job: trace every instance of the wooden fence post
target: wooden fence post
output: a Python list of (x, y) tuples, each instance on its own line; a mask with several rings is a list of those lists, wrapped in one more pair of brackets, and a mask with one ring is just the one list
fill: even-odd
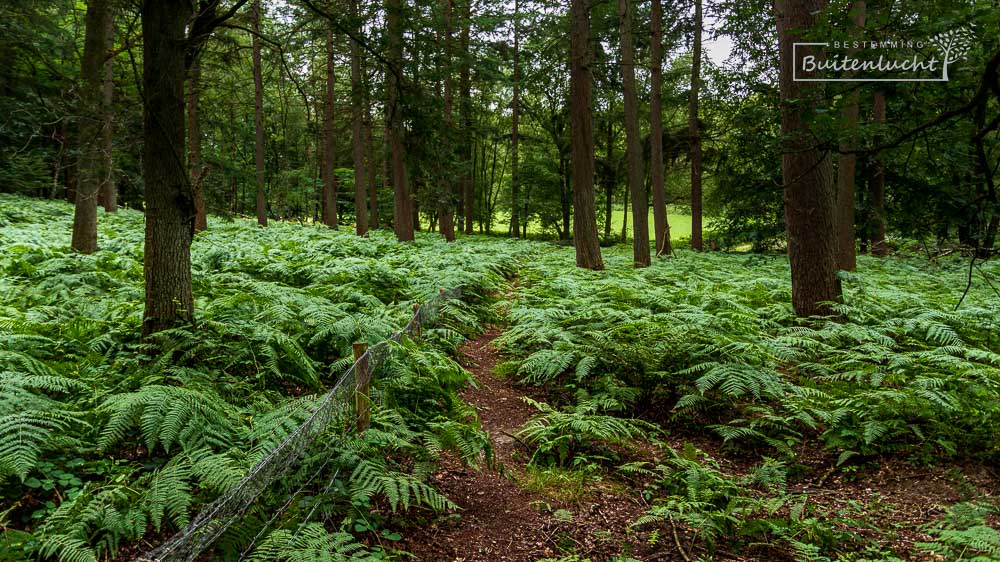
[(369, 368), (368, 357), (362, 358), (367, 350), (367, 344), (359, 342), (353, 344), (353, 349), (356, 366), (355, 367), (356, 392), (355, 395), (355, 412), (357, 416), (357, 429), (359, 433), (363, 433), (370, 425), (370, 388), (371, 374)]

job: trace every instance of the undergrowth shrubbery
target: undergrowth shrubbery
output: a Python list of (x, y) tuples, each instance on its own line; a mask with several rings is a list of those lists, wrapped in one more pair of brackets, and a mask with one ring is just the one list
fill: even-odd
[[(1000, 430), (1000, 299), (986, 282), (975, 283), (959, 309), (954, 310), (965, 286), (966, 264), (956, 258), (939, 261), (862, 259), (859, 273), (844, 274), (845, 303), (836, 306), (839, 318), (797, 320), (791, 310), (787, 263), (783, 258), (682, 253), (680, 259), (660, 259), (649, 269), (633, 271), (623, 253), (609, 252), (609, 272), (597, 273), (576, 269), (565, 252), (551, 251), (522, 267), (520, 296), (510, 312), (512, 326), (497, 342), (514, 358), (501, 369), (526, 382), (549, 385), (571, 405), (579, 390), (629, 403), (634, 411), (671, 411), (670, 420), (706, 424), (734, 447), (771, 448), (787, 456), (802, 441), (816, 437), (845, 460), (853, 456), (896, 452), (937, 457), (955, 455), (1000, 459), (1000, 447), (994, 437)], [(996, 264), (983, 266), (981, 274), (1000, 279)]]
[[(447, 302), (419, 345), (406, 338), (394, 346), (393, 359), (376, 377), (372, 397), (385, 406), (374, 411), (372, 426), (364, 435), (341, 438), (342, 427), (329, 427), (323, 451), (312, 451), (217, 542), (215, 557), (233, 560), (245, 552), (254, 559), (314, 559), (312, 552), (328, 552), (333, 560), (381, 555), (398, 536), (381, 528), (392, 523), (383, 514), (419, 506), (441, 510), (452, 504), (425, 482), (435, 458), (448, 449), (472, 463), (490, 462), (489, 440), (475, 427), (475, 415), (456, 398), (468, 375), (447, 354), (491, 312), (492, 294), (500, 289), (528, 248), (518, 244), (471, 240), (449, 245), (430, 235), (401, 246), (386, 232), (374, 232), (366, 239), (324, 228), (278, 223), (264, 230), (243, 221), (215, 222), (195, 239), (193, 253), (196, 325), (157, 334), (157, 355), (139, 339), (142, 309), (142, 214), (129, 211), (100, 216), (99, 252), (86, 257), (69, 251), (71, 206), (0, 195), (0, 526), (0, 559), (94, 560), (110, 556), (145, 536), (153, 544), (185, 525), (202, 506), (230, 488), (303, 421), (317, 404), (317, 396), (350, 365), (352, 341), (380, 342), (409, 321), (413, 306), (445, 289), (462, 286), (464, 300)], [(268, 521), (287, 498), (280, 520)], [(312, 512), (308, 526), (295, 527)]]
[[(607, 469), (618, 463), (631, 482), (645, 482), (644, 493), (653, 506), (636, 524), (648, 530), (651, 543), (663, 541), (690, 555), (722, 549), (803, 560), (826, 560), (863, 553), (872, 543), (825, 520), (803, 496), (785, 492), (786, 466), (794, 466), (801, 447), (817, 441), (834, 454), (836, 465), (893, 454), (930, 464), (958, 457), (990, 463), (1000, 459), (1000, 296), (994, 291), (1000, 270), (993, 262), (982, 267), (959, 308), (969, 266), (957, 257), (928, 262), (925, 258), (861, 259), (858, 273), (842, 274), (846, 297), (831, 318), (796, 319), (791, 306), (788, 266), (785, 258), (680, 252), (678, 259), (658, 259), (649, 269), (632, 270), (630, 253), (605, 249), (606, 272), (578, 270), (569, 251), (554, 249), (522, 266), (517, 299), (508, 307), (511, 326), (496, 342), (510, 358), (498, 372), (547, 389), (553, 404), (536, 404), (540, 411), (520, 432), (534, 448), (533, 464)], [(774, 457), (744, 475), (728, 474), (711, 458), (692, 448), (667, 452), (668, 460), (653, 464), (621, 461), (614, 450), (640, 433), (637, 417), (695, 433), (707, 428), (730, 449)], [(979, 522), (954, 526), (949, 520), (924, 530), (936, 539), (922, 548), (944, 558), (995, 553), (996, 532)]]

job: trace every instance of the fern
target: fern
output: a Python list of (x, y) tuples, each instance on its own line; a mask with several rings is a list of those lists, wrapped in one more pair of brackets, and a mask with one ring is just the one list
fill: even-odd
[(351, 488), (352, 498), (363, 499), (379, 496), (385, 497), (394, 512), (401, 507), (406, 511), (412, 506), (424, 505), (438, 512), (458, 508), (455, 504), (429, 486), (412, 475), (390, 470), (382, 460), (366, 460), (359, 463), (351, 477)]
[(363, 544), (358, 543), (350, 533), (341, 532), (331, 533), (319, 523), (310, 523), (295, 531), (275, 530), (268, 534), (247, 558), (248, 562), (269, 562), (280, 560), (287, 562), (347, 562), (372, 559)]

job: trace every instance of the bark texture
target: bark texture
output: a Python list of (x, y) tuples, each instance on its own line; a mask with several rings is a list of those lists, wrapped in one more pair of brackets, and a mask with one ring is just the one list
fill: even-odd
[(514, 0), (514, 32), (513, 77), (512, 122), (511, 164), (511, 210), (510, 229), (512, 238), (518, 238), (520, 226), (519, 218), (521, 205), (519, 169), (519, 128), (520, 106), (520, 47), (519, 24), (519, 1)]
[(336, 162), (335, 121), (335, 78), (334, 39), (332, 25), (328, 24), (326, 40), (326, 85), (324, 97), (323, 126), (323, 145), (321, 161), (321, 176), (322, 184), (321, 203), (322, 223), (331, 228), (336, 228), (338, 224), (337, 199), (337, 179), (335, 174)]
[(460, 0), (462, 24), (462, 29), (460, 37), (460, 47), (463, 54), (460, 72), (460, 118), (462, 122), (462, 137), (460, 158), (462, 163), (461, 189), (463, 201), (464, 230), (466, 234), (473, 234), (473, 220), (475, 209), (473, 169), (473, 141), (472, 118), (470, 51), (471, 19), (472, 0)]
[[(782, 160), (785, 212), (794, 309), (800, 317), (832, 313), (827, 303), (840, 301), (841, 289), (836, 273), (836, 192), (832, 179), (832, 164), (830, 155), (819, 148), (810, 127), (812, 112), (824, 103), (822, 82), (792, 81), (796, 62), (792, 58), (792, 43), (805, 41), (799, 34), (815, 25), (816, 15), (824, 8), (825, 0), (776, 0), (775, 5), (779, 39), (782, 130), (784, 143)], [(798, 55), (812, 54), (819, 57), (820, 53), (799, 48)]]
[[(114, 58), (108, 56), (104, 63), (104, 73), (102, 109), (104, 118), (101, 137), (102, 141), (102, 156), (101, 183), (99, 189), (98, 203), (103, 207), (106, 212), (116, 212), (118, 207), (117, 202), (118, 196), (113, 164), (113, 150), (114, 116), (113, 106), (114, 96), (114, 75), (113, 70)], [(115, 27), (113, 11), (105, 19), (107, 24), (105, 53), (110, 53), (114, 48)]]
[(81, 65), (81, 76), (84, 83), (81, 90), (79, 133), (81, 153), (79, 161), (79, 182), (77, 187), (72, 235), (72, 250), (87, 254), (97, 251), (97, 200), (103, 176), (102, 131), (104, 120), (104, 112), (102, 108), (104, 57), (108, 27), (107, 19), (111, 17), (111, 2), (107, 0), (89, 0), (87, 11), (84, 50)]
[[(885, 162), (883, 153), (878, 153), (875, 157), (871, 182), (871, 204), (872, 213), (871, 252), (873, 256), (884, 257), (888, 255), (888, 249), (885, 242), (886, 224), (885, 201)], [(886, 101), (885, 93), (877, 90), (874, 95), (873, 110), (873, 119), (876, 124), (884, 126), (887, 120)], [(876, 145), (880, 142), (881, 134), (876, 139)]]
[(633, 224), (633, 259), (635, 267), (648, 267), (650, 263), (650, 248), (649, 241), (647, 195), (644, 181), (643, 158), (638, 119), (638, 103), (636, 91), (635, 66), (635, 57), (632, 33), (632, 17), (629, 0), (618, 0), (623, 86), (629, 187), (632, 202)]
[(255, 131), (255, 165), (256, 211), (258, 223), (262, 226), (267, 226), (268, 221), (265, 188), (265, 156), (263, 112), (263, 96), (261, 50), (259, 37), (261, 16), (260, 0), (253, 0), (251, 12), (253, 32), (252, 44), (253, 77), (255, 90), (255, 111), (254, 115)]
[(650, 123), (650, 181), (653, 194), (654, 227), (656, 254), (658, 256), (672, 253), (666, 205), (663, 170), (663, 137), (661, 93), (662, 87), (662, 17), (662, 0), (652, 0), (651, 13), (650, 80), (651, 84), (650, 103), (651, 108)]
[(142, 330), (144, 338), (161, 330), (192, 322), (194, 307), (191, 282), (190, 249), (194, 227), (194, 203), (185, 163), (184, 83), (186, 78), (185, 61), (185, 26), (192, 14), (191, 2), (183, 0), (143, 0), (141, 13), (144, 49), (143, 84), (145, 95), (143, 107), (144, 125), (143, 168), (146, 190), (145, 235), (144, 255), (145, 301)]
[(188, 71), (189, 79), (189, 86), (187, 92), (187, 124), (189, 169), (196, 213), (195, 220), (195, 232), (204, 231), (207, 227), (207, 218), (202, 183), (205, 170), (203, 168), (201, 154), (201, 133), (199, 113), (200, 97), (200, 84), (201, 72), (200, 61), (196, 59)]
[(439, 197), (439, 213), (440, 231), (447, 241), (451, 242), (455, 241), (455, 230), (454, 177), (450, 163), (454, 154), (453, 102), (454, 96), (453, 74), (451, 69), (453, 56), (452, 49), (452, 0), (440, 0), (439, 4), (442, 10), (443, 20), (442, 34), (444, 47), (441, 62), (441, 69), (444, 75), (443, 86), (442, 128), (444, 144), (444, 160), (441, 164), (442, 173), (440, 174), (441, 182)]
[(388, 44), (387, 55), (389, 64), (387, 69), (387, 110), (389, 114), (389, 125), (392, 177), (394, 192), (394, 230), (398, 241), (412, 241), (414, 237), (414, 207), (406, 176), (405, 160), (406, 156), (404, 138), (402, 107), (400, 97), (403, 84), (402, 69), (403, 45), (402, 0), (386, 0)]
[(591, 67), (589, 5), (587, 0), (571, 0), (570, 11), (570, 24), (571, 46), (570, 50), (571, 130), (571, 156), (574, 211), (573, 227), (577, 266), (601, 271), (604, 267), (601, 255), (597, 231), (594, 195), (594, 144), (591, 100), (592, 86), (592, 72)]
[(695, 0), (695, 25), (693, 41), (691, 87), (689, 102), (689, 114), (688, 127), (690, 147), (692, 230), (691, 245), (692, 249), (699, 251), (703, 250), (702, 197), (702, 162), (701, 139), (699, 123), (699, 101), (701, 77), (702, 37), (703, 16), (702, 11), (702, 0)]
[[(855, 181), (857, 156), (853, 153), (857, 144), (857, 127), (859, 115), (859, 91), (855, 89), (850, 92), (842, 114), (843, 127), (847, 130), (848, 136), (840, 145), (841, 152), (838, 165), (837, 174), (837, 266), (840, 270), (852, 271), (856, 270), (855, 225)], [(851, 11), (855, 38), (859, 37), (860, 31), (865, 26), (865, 0), (857, 0), (852, 4)]]
[[(354, 169), (354, 193), (356, 234), (364, 237), (368, 233), (367, 187), (365, 154), (364, 123), (366, 110), (363, 90), (360, 46), (357, 41), (351, 40), (351, 47), (352, 123), (352, 153)], [(350, 4), (351, 16), (355, 23), (354, 30), (360, 34), (361, 24), (359, 13), (358, 0), (351, 0)]]

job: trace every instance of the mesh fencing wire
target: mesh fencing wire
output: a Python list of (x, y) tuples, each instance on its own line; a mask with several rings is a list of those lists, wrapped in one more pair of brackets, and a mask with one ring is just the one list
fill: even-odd
[[(183, 529), (159, 546), (134, 559), (137, 562), (191, 562), (207, 549), (235, 522), (239, 520), (272, 483), (291, 472), (300, 460), (332, 424), (338, 422), (342, 431), (352, 430), (366, 412), (355, 412), (355, 401), (360, 389), (367, 388), (377, 371), (390, 360), (393, 354), (393, 343), (397, 343), (405, 336), (420, 336), (423, 327), (435, 321), (440, 315), (442, 306), (447, 300), (462, 298), (462, 287), (443, 290), (417, 307), (407, 325), (388, 338), (368, 348), (340, 377), (334, 385), (321, 399), (309, 417), (248, 472), (241, 482), (208, 505)], [(274, 515), (284, 512), (284, 507)]]

